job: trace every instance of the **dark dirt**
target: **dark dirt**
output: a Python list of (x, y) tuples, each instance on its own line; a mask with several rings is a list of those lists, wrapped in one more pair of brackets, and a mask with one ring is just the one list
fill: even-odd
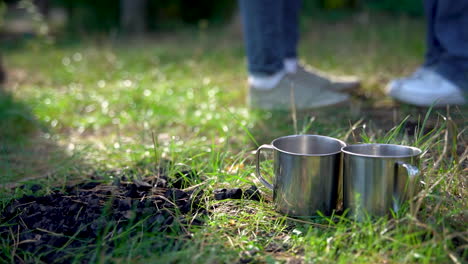
[[(202, 198), (204, 192), (196, 188), (180, 189), (188, 187), (188, 181), (181, 179), (186, 178), (194, 179), (198, 176), (196, 172), (190, 170), (181, 172), (170, 178), (165, 176), (153, 177), (130, 181), (124, 176), (117, 179), (112, 184), (96, 181), (83, 183), (68, 187), (63, 190), (56, 190), (44, 196), (28, 195), (12, 200), (0, 214), (0, 235), (3, 239), (8, 237), (17, 249), (16, 253), (15, 262), (22, 262), (20, 251), (27, 252), (39, 256), (40, 260), (49, 263), (68, 263), (73, 255), (69, 252), (75, 248), (81, 248), (95, 244), (102, 235), (106, 232), (105, 228), (111, 226), (118, 234), (126, 229), (130, 225), (140, 222), (142, 229), (148, 232), (172, 232), (180, 226), (197, 225), (203, 225), (203, 216), (208, 213)], [(226, 189), (216, 190), (214, 194), (216, 200), (245, 198), (260, 201), (260, 197), (257, 187), (253, 186), (244, 191), (240, 189)], [(35, 193), (42, 189), (38, 184), (27, 187), (21, 186)], [(4, 252), (0, 252), (0, 260), (7, 261), (12, 259)], [(188, 235), (186, 229), (178, 228), (181, 236)], [(107, 246), (112, 250), (113, 244), (110, 240)], [(63, 247), (67, 250), (56, 250)], [(11, 239), (13, 233), (16, 239)]]
[(218, 189), (214, 191), (214, 197), (216, 200), (235, 199), (247, 199), (256, 201), (260, 201), (261, 198), (260, 193), (256, 186), (252, 185), (249, 189), (243, 190), (239, 188), (227, 189)]

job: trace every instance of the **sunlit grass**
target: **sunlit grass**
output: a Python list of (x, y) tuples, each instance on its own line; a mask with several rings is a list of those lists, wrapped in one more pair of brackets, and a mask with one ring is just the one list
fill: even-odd
[[(246, 87), (245, 59), (238, 31), (214, 29), (158, 35), (139, 41), (110, 38), (104, 42), (86, 38), (72, 45), (41, 45), (37, 48), (10, 49), (4, 57), (11, 76), (6, 90), (13, 95), (10, 106), (0, 112), (4, 127), (10, 131), (9, 136), (3, 138), (0, 154), (1, 182), (10, 182), (15, 179), (40, 177), (46, 192), (77, 178), (85, 179), (94, 173), (109, 178), (109, 170), (125, 167), (133, 169), (139, 174), (153, 173), (154, 165), (166, 159), (173, 161), (172, 170), (190, 167), (205, 177), (192, 183), (205, 185), (207, 204), (215, 208), (203, 227), (190, 227), (192, 239), (141, 231), (137, 224), (128, 228), (120, 238), (102, 238), (102, 245), (95, 245), (73, 252), (78, 263), (90, 250), (95, 262), (181, 262), (208, 263), (298, 261), (325, 263), (437, 263), (460, 262), (467, 257), (466, 220), (466, 153), (456, 149), (466, 145), (465, 109), (432, 109), (426, 119), (426, 111), (408, 106), (392, 109), (393, 102), (383, 96), (382, 87), (391, 78), (410, 73), (422, 60), (424, 49), (423, 21), (418, 19), (377, 17), (364, 14), (337, 21), (307, 21), (300, 49), (301, 58), (307, 63), (336, 74), (354, 74), (363, 78), (363, 88), (357, 93), (350, 108), (332, 109), (299, 113), (295, 119), (288, 113), (257, 113), (248, 110), (245, 104)], [(417, 217), (405, 211), (395, 219), (382, 219), (358, 223), (341, 216), (325, 217), (304, 221), (287, 218), (275, 212), (267, 190), (262, 189), (265, 200), (260, 202), (244, 201), (212, 201), (210, 194), (215, 188), (244, 187), (258, 183), (253, 176), (254, 168), (252, 150), (276, 137), (299, 132), (321, 134), (340, 138), (350, 142), (380, 142), (413, 145), (423, 149), (423, 190), (415, 201), (420, 209)], [(13, 197), (29, 191), (17, 189), (12, 193), (4, 190), (1, 209)], [(419, 130), (410, 136), (403, 127), (410, 121), (419, 125)], [(25, 157), (39, 156), (58, 158), (30, 164)], [(12, 253), (11, 238), (2, 238), (1, 248)], [(32, 152), (34, 143), (46, 147), (47, 151)], [(105, 245), (111, 241), (116, 244), (110, 253)], [(26, 256), (31, 260), (38, 256)], [(10, 137), (15, 134), (22, 139)]]

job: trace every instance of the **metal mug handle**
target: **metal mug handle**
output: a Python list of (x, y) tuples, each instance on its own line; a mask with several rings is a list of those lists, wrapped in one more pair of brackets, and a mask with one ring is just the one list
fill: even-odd
[(258, 148), (256, 151), (256, 176), (263, 185), (271, 190), (273, 190), (273, 185), (267, 181), (261, 176), (260, 169), (260, 154), (262, 149), (265, 149), (274, 150), (274, 148), (273, 146), (268, 144), (264, 144), (259, 147)]
[[(405, 199), (413, 197), (414, 193), (415, 185), (415, 181), (420, 174), (420, 170), (415, 166), (404, 162), (398, 161), (396, 164), (397, 173), (395, 173), (395, 182), (396, 182), (393, 193), (395, 198), (393, 206), (395, 212), (399, 210), (400, 205)], [(402, 168), (404, 171), (403, 175), (399, 175)]]

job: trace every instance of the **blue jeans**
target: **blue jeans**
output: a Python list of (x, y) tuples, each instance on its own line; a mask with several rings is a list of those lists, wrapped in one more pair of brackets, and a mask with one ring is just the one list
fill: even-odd
[(468, 0), (424, 0), (427, 22), (427, 51), (424, 66), (433, 69), (446, 78), (450, 80), (466, 91), (468, 91)]
[(284, 68), (284, 59), (297, 57), (297, 45), (299, 38), (298, 18), (301, 4), (301, 0), (239, 0), (240, 10), (242, 18), (248, 63), (248, 70), (251, 74), (258, 75), (268, 75), (276, 73)]

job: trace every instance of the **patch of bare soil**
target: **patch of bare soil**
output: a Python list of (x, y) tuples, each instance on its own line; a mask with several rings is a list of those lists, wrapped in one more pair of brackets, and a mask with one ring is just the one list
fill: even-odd
[[(204, 198), (204, 191), (199, 185), (189, 186), (185, 179), (199, 177), (193, 170), (178, 172), (170, 177), (163, 175), (149, 177), (139, 180), (130, 180), (123, 176), (119, 178), (111, 184), (100, 181), (95, 181), (69, 186), (62, 190), (56, 190), (44, 196), (27, 195), (11, 201), (0, 213), (0, 236), (4, 239), (10, 239), (12, 248), (16, 253), (14, 257), (14, 262), (24, 262), (21, 252), (28, 252), (36, 256), (46, 263), (69, 263), (73, 256), (72, 252), (82, 252), (83, 248), (90, 251), (103, 234), (106, 238), (106, 245), (109, 251), (114, 247), (113, 237), (119, 236), (123, 232), (130, 232), (130, 236), (142, 231), (149, 232), (177, 232), (181, 238), (188, 239), (190, 234), (187, 227), (203, 224), (203, 216), (209, 213)], [(256, 200), (261, 199), (255, 186), (244, 191), (240, 189), (223, 189), (215, 190), (213, 198), (217, 200), (246, 198)], [(42, 188), (36, 184), (29, 188), (34, 194)], [(6, 252), (1, 252), (0, 259), (8, 262), (9, 258)], [(139, 227), (131, 229), (137, 222)]]

